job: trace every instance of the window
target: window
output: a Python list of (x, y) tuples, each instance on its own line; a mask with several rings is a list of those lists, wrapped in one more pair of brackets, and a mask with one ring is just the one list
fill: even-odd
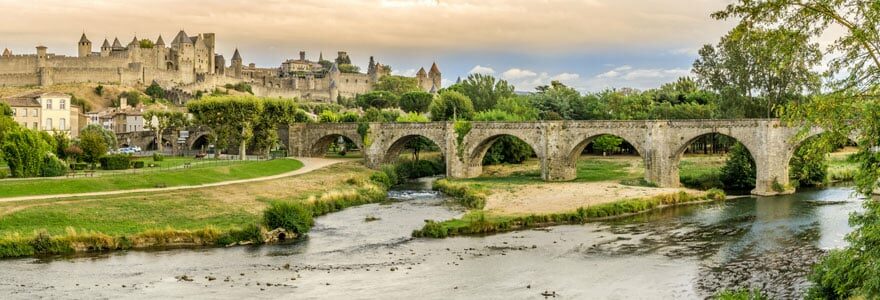
[(66, 130), (66, 119), (64, 118), (60, 118), (59, 123), (59, 130)]
[(66, 109), (66, 100), (62, 100), (64, 99), (60, 100), (59, 106), (60, 106), (59, 108), (63, 110)]
[(38, 122), (33, 122), (33, 129), (36, 130), (38, 129)]
[(46, 105), (46, 109), (52, 109), (52, 99), (46, 99), (45, 101)]
[(53, 125), (52, 118), (46, 118), (46, 121), (44, 125), (45, 126), (45, 130), (51, 130), (53, 129)]
[(34, 117), (38, 116), (38, 112), (37, 109), (32, 109), (31, 112), (31, 116)]

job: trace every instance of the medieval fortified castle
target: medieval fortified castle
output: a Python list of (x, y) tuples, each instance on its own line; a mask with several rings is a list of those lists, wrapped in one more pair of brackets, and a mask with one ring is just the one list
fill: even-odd
[[(228, 66), (223, 56), (217, 53), (215, 45), (216, 37), (214, 33), (204, 33), (193, 36), (181, 31), (167, 44), (161, 35), (154, 41), (133, 38), (127, 45), (123, 45), (117, 37), (111, 44), (106, 38), (97, 50), (84, 33), (77, 44), (78, 57), (50, 54), (46, 46), (36, 46), (36, 54), (16, 55), (6, 48), (0, 56), (0, 86), (44, 86), (69, 83), (98, 83), (128, 85), (148, 85), (154, 82), (169, 90), (191, 94), (231, 83), (245, 82), (251, 84), (256, 96), (298, 98), (316, 101), (334, 102), (340, 97), (350, 97), (370, 91), (379, 78), (390, 73), (390, 68), (380, 64), (371, 57), (366, 74), (350, 68), (340, 68), (340, 64), (351, 64), (347, 52), (339, 52), (334, 62), (323, 60), (323, 55), (316, 61), (307, 60), (305, 52), (300, 52), (298, 58), (284, 61), (279, 68), (258, 68), (253, 63), (245, 65), (237, 48)], [(441, 86), (441, 74), (435, 63), (427, 73), (422, 67), (416, 76), (420, 86), (425, 91), (436, 91)]]

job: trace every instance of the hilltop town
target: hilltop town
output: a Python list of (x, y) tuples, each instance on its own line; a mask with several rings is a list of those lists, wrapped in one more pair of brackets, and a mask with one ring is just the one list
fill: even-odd
[[(234, 49), (231, 59), (227, 60), (216, 47), (217, 36), (213, 33), (201, 33), (191, 36), (181, 29), (168, 43), (161, 34), (154, 40), (134, 37), (125, 45), (116, 37), (112, 41), (105, 39), (97, 46), (83, 33), (77, 43), (77, 56), (54, 55), (46, 46), (38, 45), (35, 53), (19, 54), (5, 48), (0, 56), (0, 95), (12, 108), (19, 123), (28, 128), (68, 132), (75, 136), (76, 128), (69, 128), (73, 123), (82, 126), (98, 122), (119, 133), (145, 129), (143, 120), (138, 118), (144, 110), (136, 105), (127, 106), (114, 99), (113, 105), (97, 88), (111, 90), (118, 94), (135, 89), (143, 92), (148, 86), (157, 85), (161, 88), (163, 98), (178, 106), (215, 90), (246, 86), (247, 92), (259, 97), (285, 98), (311, 102), (336, 103), (342, 99), (354, 99), (357, 95), (370, 92), (381, 77), (391, 75), (391, 66), (380, 64), (371, 55), (366, 72), (362, 72), (345, 51), (338, 51), (335, 59), (326, 60), (321, 52), (317, 60), (309, 59), (304, 51), (300, 51), (298, 57), (284, 60), (276, 67), (259, 67), (252, 63), (246, 63), (238, 49)], [(440, 87), (442, 76), (435, 62), (427, 72), (422, 67), (414, 78), (422, 91), (435, 93)], [(73, 115), (65, 116), (60, 110), (66, 110)]]

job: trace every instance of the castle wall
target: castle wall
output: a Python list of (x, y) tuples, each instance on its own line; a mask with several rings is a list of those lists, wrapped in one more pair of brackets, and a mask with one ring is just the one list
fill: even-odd
[(97, 69), (102, 68), (110, 68), (127, 67), (129, 60), (127, 57), (99, 57), (95, 56), (81, 57), (53, 56), (46, 60), (46, 66), (56, 68), (93, 68)]
[(77, 68), (54, 68), (50, 70), (51, 83), (56, 84), (74, 83), (85, 82), (100, 83), (113, 84), (120, 83), (121, 76), (118, 68), (95, 68), (79, 67)]
[(17, 55), (9, 57), (0, 57), (0, 74), (19, 73), (35, 73), (37, 66), (37, 57), (34, 55)]
[(39, 85), (39, 76), (35, 73), (6, 73), (4, 74), (0, 74), (0, 86), (32, 86)]
[(372, 84), (370, 80), (370, 76), (367, 74), (341, 73), (339, 76), (339, 80), (337, 83), (337, 88), (340, 94), (347, 97), (357, 94), (363, 94), (372, 90)]

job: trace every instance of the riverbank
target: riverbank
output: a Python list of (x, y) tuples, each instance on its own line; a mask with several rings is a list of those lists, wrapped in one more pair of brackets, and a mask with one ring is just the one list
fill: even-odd
[[(314, 217), (355, 205), (384, 201), (387, 188), (369, 179), (377, 172), (366, 168), (359, 162), (344, 162), (305, 174), (272, 180), (216, 187), (152, 193), (73, 198), (64, 200), (52, 199), (0, 203), (0, 257), (11, 257), (164, 247), (194, 247), (260, 243), (280, 238), (279, 231), (263, 221), (263, 212), (275, 202), (302, 204)], [(283, 237), (288, 239), (297, 234), (287, 229)]]
[[(460, 180), (438, 180), (434, 185), (435, 189), (453, 197), (460, 204), (472, 210), (460, 218), (443, 221), (427, 221), (424, 227), (413, 232), (413, 237), (425, 237), (440, 238), (461, 235), (496, 233), (530, 228), (569, 224), (575, 224), (640, 213), (669, 206), (723, 200), (725, 196), (724, 192), (716, 189), (705, 191), (682, 188), (662, 188), (652, 187), (641, 183), (641, 161), (635, 157), (583, 157), (578, 163), (577, 179), (571, 182), (543, 182), (535, 172), (534, 160), (521, 165), (499, 166), (488, 166), (484, 177)], [(698, 172), (707, 168), (698, 162), (708, 161), (714, 164), (714, 160), (698, 159), (696, 163), (689, 160), (682, 173)]]

